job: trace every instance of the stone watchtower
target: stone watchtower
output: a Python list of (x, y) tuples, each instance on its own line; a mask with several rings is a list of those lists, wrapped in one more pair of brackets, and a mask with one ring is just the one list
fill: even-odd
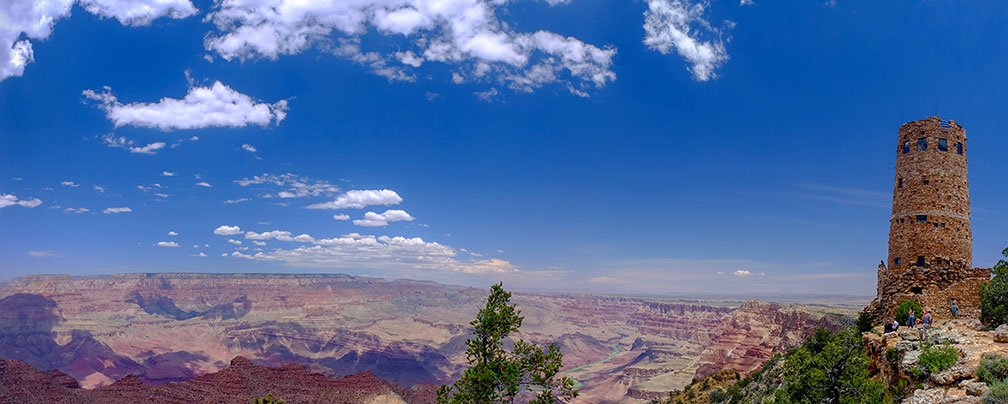
[(930, 309), (935, 317), (948, 317), (950, 300), (955, 299), (959, 307), (959, 317), (979, 317), (979, 285), (989, 279), (989, 270), (972, 268), (972, 237), (971, 232), (966, 137), (965, 129), (954, 121), (942, 121), (938, 116), (906, 123), (899, 128), (890, 230), (888, 263), (879, 266), (877, 297), (868, 308), (877, 322), (888, 319), (893, 309), (904, 300), (916, 300), (926, 309)]

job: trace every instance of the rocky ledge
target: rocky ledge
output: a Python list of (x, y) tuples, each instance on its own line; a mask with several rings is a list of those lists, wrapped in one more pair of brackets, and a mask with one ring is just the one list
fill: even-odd
[[(939, 323), (931, 329), (902, 329), (897, 333), (882, 334), (878, 329), (863, 334), (863, 340), (874, 371), (891, 386), (905, 386), (903, 404), (980, 404), (982, 395), (988, 391), (987, 385), (975, 377), (974, 373), (982, 358), (989, 354), (1008, 356), (1008, 326), (1002, 326), (993, 331), (984, 330), (982, 325), (974, 320), (950, 320)], [(920, 360), (924, 347), (929, 345), (935, 347), (953, 347), (958, 353), (958, 358), (952, 366), (937, 373), (930, 373), (921, 365)]]

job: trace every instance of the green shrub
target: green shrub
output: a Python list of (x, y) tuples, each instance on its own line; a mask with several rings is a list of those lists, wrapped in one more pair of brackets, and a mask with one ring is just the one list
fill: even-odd
[(893, 348), (889, 348), (886, 353), (886, 358), (891, 367), (894, 371), (898, 369), (898, 367), (900, 360), (900, 356), (898, 351)]
[(251, 401), (252, 404), (285, 404), (285, 401), (278, 399), (273, 397), (272, 393), (270, 393), (265, 397), (253, 398)]
[(863, 310), (856, 321), (856, 326), (859, 332), (863, 333), (871, 331), (873, 327), (871, 319), (868, 313)]
[[(993, 278), (989, 281), (981, 285), (980, 293), (981, 305), (981, 320), (992, 325), (996, 325), (1004, 323), (1006, 314), (1008, 314), (1008, 261), (1000, 260), (993, 268)], [(1001, 253), (1008, 258), (1008, 247)]]
[(958, 350), (948, 344), (941, 347), (936, 347), (925, 344), (919, 357), (919, 361), (922, 366), (931, 373), (938, 373), (953, 366), (959, 360), (959, 354)]
[(917, 302), (913, 300), (906, 300), (899, 304), (896, 309), (895, 319), (898, 321), (901, 326), (908, 326), (909, 310), (913, 309), (915, 313), (915, 317), (919, 319), (923, 310), (921, 305)]
[(1008, 380), (1008, 358), (991, 354), (983, 357), (975, 372), (976, 377), (989, 384), (995, 383), (995, 382)]
[(1008, 381), (1000, 381), (989, 385), (989, 390), (982, 396), (981, 401), (982, 404), (1003, 404), (1008, 403)]

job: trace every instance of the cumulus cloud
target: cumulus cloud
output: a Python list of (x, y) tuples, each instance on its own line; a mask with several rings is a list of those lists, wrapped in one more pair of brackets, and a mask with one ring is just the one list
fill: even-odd
[(363, 219), (358, 219), (353, 221), (354, 224), (360, 226), (369, 226), (373, 227), (378, 226), (386, 226), (389, 222), (406, 221), (412, 221), (415, 219), (406, 212), (402, 210), (387, 210), (380, 214), (370, 211), (366, 213)]
[(122, 148), (128, 150), (132, 153), (153, 155), (159, 150), (163, 149), (167, 146), (165, 142), (156, 142), (141, 146), (134, 146), (135, 141), (121, 136), (117, 137), (113, 134), (110, 133), (103, 136), (101, 139), (106, 145), (112, 148)]
[(380, 190), (352, 190), (338, 196), (334, 201), (309, 205), (307, 208), (312, 209), (347, 209), (351, 208), (358, 209), (362, 209), (371, 205), (384, 205), (386, 206), (400, 204), (403, 200), (395, 191), (386, 189)]
[(249, 96), (238, 92), (218, 81), (209, 87), (190, 87), (188, 94), (182, 99), (162, 98), (158, 103), (139, 103), (123, 104), (112, 94), (110, 88), (106, 87), (100, 92), (86, 90), (81, 94), (88, 99), (96, 101), (116, 127), (128, 125), (161, 129), (166, 131), (176, 129), (194, 129), (210, 127), (243, 127), (250, 125), (268, 126), (272, 122), (278, 123), (286, 117), (287, 101), (283, 100), (271, 104), (265, 103), (258, 103)]
[(104, 209), (103, 213), (106, 214), (110, 214), (127, 213), (132, 212), (131, 208), (127, 207), (117, 207), (113, 208), (108, 208)]
[(244, 150), (247, 151), (254, 153), (257, 152), (257, 149), (253, 146), (249, 144), (244, 144), (240, 147)]
[(260, 176), (255, 176), (234, 181), (234, 182), (243, 187), (248, 187), (254, 185), (262, 185), (273, 186), (283, 188), (275, 193), (268, 192), (262, 195), (267, 198), (296, 198), (312, 196), (326, 196), (338, 194), (340, 188), (324, 180), (314, 180), (310, 178), (289, 173), (277, 175), (271, 174), (264, 174)]
[(171, 177), (177, 176), (176, 175), (176, 173), (167, 171), (163, 171), (162, 176)]
[(752, 275), (751, 271), (742, 269), (740, 269), (733, 272), (733, 275), (738, 276), (750, 276)]
[(208, 255), (203, 252), (201, 252), (195, 255), (193, 256), (200, 257), (205, 257)]
[(275, 230), (263, 233), (247, 232), (244, 238), (254, 240), (265, 240), (269, 239), (308, 244), (293, 248), (258, 252), (254, 254), (231, 253), (232, 257), (261, 261), (278, 261), (288, 265), (304, 267), (343, 268), (366, 268), (379, 269), (402, 268), (471, 273), (518, 273), (519, 269), (508, 261), (499, 259), (474, 259), (464, 260), (457, 258), (458, 253), (455, 248), (435, 242), (428, 242), (418, 237), (413, 238), (364, 235), (353, 233), (337, 237), (319, 239), (304, 233), (294, 237), (290, 231)]
[(725, 46), (720, 40), (704, 41), (697, 38), (700, 29), (719, 34), (704, 17), (707, 6), (705, 1), (692, 3), (688, 0), (648, 0), (648, 8), (644, 14), (645, 20), (644, 29), (646, 34), (643, 42), (650, 48), (666, 55), (674, 51), (687, 60), (690, 65), (688, 69), (696, 81), (705, 81), (716, 78), (715, 70), (729, 59)]
[(201, 181), (194, 184), (197, 186), (209, 188), (213, 186), (212, 185), (204, 181)]
[(183, 18), (193, 15), (198, 11), (189, 0), (50, 0), (46, 1), (28, 0), (5, 0), (0, 7), (0, 74), (0, 81), (10, 77), (21, 76), (27, 64), (34, 61), (34, 52), (31, 41), (45, 40), (51, 33), (54, 25), (59, 19), (69, 16), (72, 7), (76, 2), (89, 12), (105, 18), (114, 18), (124, 25), (146, 25), (158, 17)]
[(93, 185), (93, 189), (101, 193), (104, 193), (105, 191), (106, 190), (102, 187), (97, 185)]
[(169, 242), (170, 241), (161, 241), (157, 243), (157, 246), (162, 247), (179, 247), (179, 244), (173, 241)]
[(233, 245), (240, 245), (243, 243), (239, 240), (231, 239), (228, 239), (227, 242)]
[(346, 214), (335, 214), (334, 216), (333, 214), (333, 219), (336, 220), (341, 221), (345, 221), (350, 219), (350, 216)]
[(231, 226), (223, 225), (216, 228), (213, 232), (214, 234), (227, 236), (239, 234), (242, 232), (239, 226)]
[(178, 233), (174, 231), (170, 231), (166, 234), (168, 234), (168, 236), (177, 236), (178, 234)]
[[(616, 49), (588, 44), (578, 39), (547, 31), (517, 32), (497, 17), (498, 10), (506, 15), (507, 1), (495, 0), (397, 0), (323, 1), (307, 2), (296, 0), (223, 0), (216, 11), (207, 16), (218, 28), (205, 39), (204, 47), (227, 60), (260, 57), (275, 59), (282, 55), (297, 54), (313, 47), (332, 50), (333, 54), (367, 67), (374, 73), (395, 81), (414, 81), (419, 67), (430, 62), (449, 64), (454, 70), (453, 79), (456, 83), (474, 81), (502, 84), (519, 91), (531, 91), (549, 83), (557, 83), (575, 93), (600, 87), (616, 78), (611, 66)], [(368, 33), (376, 33), (396, 42), (395, 51), (365, 49), (362, 39)], [(564, 0), (549, 0), (553, 4)]]
[(18, 206), (29, 208), (33, 208), (41, 205), (42, 201), (38, 198), (24, 199), (20, 199), (16, 196), (12, 194), (0, 194), (0, 208), (17, 205)]

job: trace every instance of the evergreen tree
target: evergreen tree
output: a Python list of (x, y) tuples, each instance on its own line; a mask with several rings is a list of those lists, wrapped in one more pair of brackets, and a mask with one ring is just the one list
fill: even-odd
[(515, 305), (509, 304), (511, 295), (499, 284), (493, 285), (485, 306), (470, 324), (474, 327), (474, 336), (465, 342), (468, 347), (466, 354), (470, 366), (454, 384), (441, 386), (437, 392), (437, 404), (486, 404), (513, 403), (519, 393), (526, 390), (536, 392), (529, 404), (553, 404), (562, 399), (568, 400), (578, 396), (571, 377), (556, 377), (562, 366), (562, 355), (557, 346), (552, 344), (544, 348), (520, 339), (515, 342), (511, 353), (504, 349), (503, 342), (510, 334), (519, 330), (523, 319)]

